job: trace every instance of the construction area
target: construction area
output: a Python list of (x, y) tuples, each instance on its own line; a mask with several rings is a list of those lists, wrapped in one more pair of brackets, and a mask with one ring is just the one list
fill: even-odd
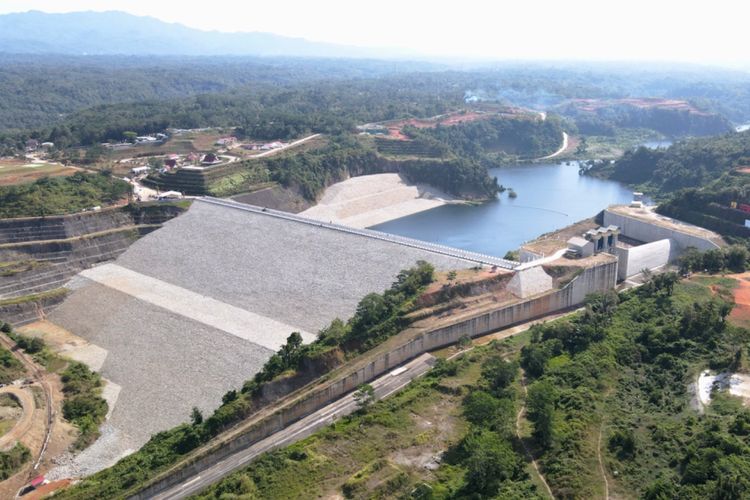
[[(194, 406), (207, 415), (219, 406), (225, 392), (242, 387), (282, 345), (292, 332), (299, 332), (304, 342), (311, 342), (334, 318), (349, 319), (363, 296), (389, 288), (400, 271), (423, 259), (434, 265), (439, 279), (422, 294), (410, 316), (412, 326), (351, 363), (340, 366), (331, 376), (293, 396), (294, 384), (275, 387), (278, 403), (262, 413), (267, 416), (278, 408), (279, 419), (256, 421), (252, 432), (233, 442), (226, 452), (264, 440), (281, 426), (304, 416), (403, 363), (466, 338), (484, 335), (579, 306), (588, 294), (615, 288), (623, 251), (631, 251), (636, 237), (642, 246), (667, 239), (675, 249), (695, 245), (694, 239), (712, 246), (714, 235), (653, 214), (645, 207), (609, 207), (595, 219), (586, 220), (525, 245), (518, 262), (214, 198), (199, 198), (180, 216), (165, 220), (111, 255), (109, 262), (75, 268), (76, 275), (63, 277), (64, 298), (49, 306), (37, 304), (37, 321), (25, 318), (24, 334), (42, 337), (58, 354), (85, 363), (107, 381), (102, 395), (110, 406), (99, 440), (78, 455), (59, 454), (47, 478), (53, 480), (90, 475), (138, 449), (155, 433), (187, 421)], [(62, 218), (64, 230), (45, 228), (59, 238), (82, 223)], [(154, 488), (167, 488), (185, 475), (177, 474)], [(657, 254), (668, 261), (678, 253)], [(83, 224), (88, 232), (97, 228)]]
[(67, 284), (67, 298), (53, 310), (47, 311), (45, 324), (29, 324), (25, 331), (31, 335), (36, 331), (59, 350), (99, 371), (112, 389), (107, 394), (111, 412), (100, 439), (74, 459), (68, 456), (48, 477), (52, 479), (90, 474), (115, 462), (118, 458), (139, 448), (152, 434), (187, 421), (194, 406), (209, 415), (220, 404), (222, 395), (251, 378), (294, 330), (300, 332), (306, 342), (313, 340), (317, 332), (336, 318), (350, 318), (362, 296), (388, 288), (400, 270), (413, 266), (419, 260), (430, 260), (438, 269), (469, 268), (477, 263), (431, 251), (342, 231), (323, 228), (317, 223), (301, 223), (239, 208), (240, 204), (219, 205), (197, 199), (190, 210), (134, 243), (114, 261), (81, 272)]

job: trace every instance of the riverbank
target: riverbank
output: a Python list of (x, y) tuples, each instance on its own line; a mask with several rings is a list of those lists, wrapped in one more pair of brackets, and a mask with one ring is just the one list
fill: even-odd
[(314, 206), (300, 213), (300, 215), (323, 221), (336, 223), (358, 228), (365, 228), (438, 207), (450, 203), (464, 203), (464, 201), (424, 184), (409, 184), (399, 174), (387, 173), (353, 177), (328, 187), (319, 202)]

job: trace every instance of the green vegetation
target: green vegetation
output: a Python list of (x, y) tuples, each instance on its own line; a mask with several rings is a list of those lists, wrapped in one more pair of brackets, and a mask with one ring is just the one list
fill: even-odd
[(407, 127), (404, 131), (407, 135), (419, 141), (435, 143), (436, 147), (440, 145), (458, 156), (483, 161), (486, 166), (495, 166), (497, 162), (509, 157), (536, 158), (553, 152), (560, 147), (562, 138), (562, 128), (560, 120), (552, 115), (543, 121), (534, 115), (509, 118), (496, 117), (450, 126), (439, 126), (435, 128), (425, 128)]
[(74, 445), (78, 449), (83, 449), (99, 437), (99, 425), (104, 421), (108, 408), (107, 402), (101, 396), (102, 380), (99, 374), (90, 370), (85, 364), (75, 361), (70, 361), (66, 369), (62, 372), (61, 377), (65, 399), (63, 406), (63, 414), (66, 419), (78, 427), (80, 433)]
[(596, 103), (596, 109), (591, 111), (589, 102), (572, 102), (563, 106), (557, 111), (574, 120), (579, 132), (586, 135), (605, 136), (615, 136), (620, 129), (635, 128), (650, 129), (669, 136), (679, 136), (690, 135), (694, 136), (720, 134), (732, 130), (728, 120), (719, 114), (709, 113), (696, 108), (692, 110), (676, 108), (651, 106), (647, 98), (637, 105), (619, 101), (609, 101), (605, 99)]
[[(520, 362), (533, 382), (529, 389), (529, 412), (544, 474), (556, 495), (571, 498), (590, 498), (601, 494), (602, 479), (597, 467), (597, 455), (602, 452), (609, 480), (616, 493), (654, 498), (744, 498), (749, 492), (746, 481), (736, 479), (750, 474), (750, 443), (741, 428), (749, 413), (739, 404), (719, 403), (708, 408), (703, 416), (688, 404), (691, 398), (688, 388), (697, 372), (708, 366), (714, 369), (743, 369), (750, 333), (725, 322), (732, 305), (705, 293), (695, 296), (694, 284), (676, 283), (676, 275), (659, 275), (639, 289), (618, 295), (608, 294), (590, 298), (586, 311), (571, 319), (533, 328), (531, 344), (523, 349)], [(597, 435), (602, 431), (602, 450), (597, 449)], [(717, 398), (733, 401), (728, 395)]]
[(25, 371), (21, 362), (8, 350), (0, 346), (0, 384), (7, 384), (17, 379), (22, 377)]
[(718, 273), (727, 270), (737, 273), (742, 273), (747, 269), (750, 256), (750, 252), (744, 245), (732, 245), (732, 246), (701, 252), (694, 248), (688, 248), (679, 259), (679, 266), (682, 273), (696, 272), (705, 271), (711, 273)]
[(16, 443), (14, 447), (8, 451), (0, 451), (0, 481), (4, 481), (19, 471), (24, 464), (31, 459), (31, 454), (28, 448), (20, 443)]
[[(654, 275), (643, 287), (618, 294), (611, 292), (590, 297), (582, 313), (532, 328), (528, 335), (475, 349), (456, 362), (440, 362), (427, 376), (388, 400), (370, 404), (367, 389), (360, 390), (361, 411), (290, 447), (263, 455), (246, 469), (232, 475), (202, 493), (199, 498), (286, 498), (340, 494), (353, 498), (384, 498), (412, 496), (419, 498), (535, 498), (543, 496), (529, 471), (514, 426), (516, 413), (522, 403), (518, 372), (519, 362), (530, 382), (526, 404), (532, 436), (522, 438), (537, 460), (556, 498), (593, 498), (602, 495), (604, 482), (597, 461), (601, 453), (612, 495), (651, 498), (744, 498), (749, 492), (746, 478), (750, 473), (750, 412), (728, 394), (715, 393), (713, 404), (702, 413), (691, 403), (690, 385), (700, 370), (746, 370), (750, 333), (726, 322), (731, 306), (707, 287), (728, 285), (723, 277), (679, 282), (675, 274)], [(248, 408), (247, 391), (227, 393), (222, 408), (206, 420), (193, 414), (192, 423), (155, 436), (142, 450), (62, 493), (64, 499), (123, 495), (203, 441), (211, 420), (233, 405)], [(337, 338), (339, 348), (356, 337), (354, 325), (371, 325), (370, 315), (383, 319), (382, 300), (371, 297), (360, 304), (358, 315), (347, 323), (338, 322), (322, 334), (312, 351), (322, 348), (328, 338)], [(284, 376), (300, 364), (301, 345), (292, 336), (265, 372)], [(427, 455), (442, 457), (433, 472), (396, 458)], [(366, 331), (378, 331), (382, 322)], [(424, 419), (435, 424), (424, 428)]]
[(53, 299), (62, 297), (67, 294), (68, 290), (62, 287), (43, 292), (5, 299), (0, 300), (0, 306), (5, 306)]
[[(273, 181), (298, 192), (307, 200), (314, 201), (330, 185), (354, 176), (387, 172), (399, 172), (412, 182), (430, 184), (457, 196), (484, 199), (493, 197), (499, 190), (496, 180), (489, 177), (486, 169), (478, 162), (471, 159), (450, 156), (443, 158), (413, 158), (397, 160), (380, 155), (370, 141), (350, 135), (339, 135), (328, 138), (324, 146), (298, 153), (277, 155), (271, 158), (247, 160), (221, 172), (214, 171), (203, 174), (191, 174), (198, 179), (191, 180), (188, 188), (198, 193), (206, 191), (214, 195), (227, 196), (270, 185)], [(149, 181), (166, 189), (171, 187), (180, 188), (183, 178), (177, 172), (149, 176)]]
[(112, 204), (126, 197), (130, 192), (131, 186), (124, 181), (100, 174), (87, 174), (79, 172), (68, 177), (42, 178), (32, 183), (12, 186), (0, 186), (0, 218), (56, 215), (77, 212), (97, 206)]
[(62, 369), (60, 374), (63, 385), (64, 400), (62, 409), (64, 418), (76, 426), (80, 432), (74, 445), (75, 449), (83, 449), (94, 441), (99, 435), (99, 425), (103, 422), (108, 410), (108, 403), (100, 396), (103, 383), (100, 375), (92, 371), (83, 363), (62, 358), (53, 352), (40, 337), (27, 336), (15, 332), (8, 323), (4, 323), (1, 330), (38, 363), (46, 368), (50, 372), (55, 372)]
[(325, 371), (334, 367), (325, 361), (329, 357), (337, 359), (336, 353), (352, 357), (381, 343), (408, 325), (407, 313), (420, 293), (433, 280), (433, 268), (429, 263), (419, 262), (416, 267), (400, 272), (394, 284), (382, 294), (369, 294), (361, 300), (353, 317), (346, 323), (337, 319), (319, 333), (318, 340), (304, 346), (298, 333), (291, 334), (286, 343), (240, 391), (233, 390), (224, 395), (221, 406), (208, 418), (192, 416), (192, 421), (155, 435), (137, 452), (119, 461), (116, 465), (91, 476), (72, 488), (61, 492), (61, 498), (107, 498), (119, 496), (132, 491), (171, 465), (230, 426), (253, 414), (261, 404), (263, 385), (281, 377), (291, 377), (296, 375), (318, 377), (320, 373), (302, 373), (310, 367)]
[[(339, 494), (347, 498), (413, 498), (436, 499), (461, 498), (543, 498), (529, 478), (522, 455), (518, 453), (513, 432), (514, 404), (518, 392), (514, 382), (519, 366), (502, 358), (515, 355), (509, 342), (476, 349), (461, 359), (449, 362), (441, 361), (424, 377), (385, 401), (378, 402), (289, 447), (262, 456), (249, 467), (230, 476), (198, 495), (200, 499), (325, 497)], [(431, 468), (423, 466), (426, 459), (434, 461)]]
[(606, 177), (639, 187), (647, 192), (663, 197), (680, 189), (703, 187), (739, 165), (744, 165), (750, 157), (750, 132), (727, 134), (719, 137), (691, 139), (676, 143), (666, 149), (651, 149), (643, 147), (626, 152), (624, 156), (613, 165), (608, 162), (598, 163), (587, 170), (588, 174)]
[(644, 142), (665, 139), (664, 136), (652, 130), (639, 128), (616, 128), (611, 135), (581, 135), (579, 144), (574, 155), (576, 159), (586, 159), (590, 161), (615, 159), (619, 159), (626, 151), (640, 147)]

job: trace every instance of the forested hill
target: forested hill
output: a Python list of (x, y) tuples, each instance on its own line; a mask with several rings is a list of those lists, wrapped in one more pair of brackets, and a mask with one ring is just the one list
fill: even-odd
[(74, 112), (100, 105), (135, 102), (175, 100), (201, 94), (225, 93), (234, 89), (248, 87), (258, 91), (269, 91), (280, 86), (301, 85), (313, 86), (321, 80), (334, 81), (349, 79), (376, 78), (407, 72), (436, 69), (440, 67), (425, 63), (405, 64), (387, 61), (241, 57), (128, 57), (96, 56), (84, 57), (37, 55), (32, 56), (0, 54), (0, 130), (45, 128), (64, 121)]
[[(428, 117), (444, 113), (463, 103), (461, 91), (440, 86), (432, 74), (411, 74), (381, 79), (333, 80), (284, 85), (254, 85), (223, 93), (206, 94), (180, 99), (96, 106), (72, 114), (57, 124), (42, 128), (34, 134), (38, 137), (48, 139), (60, 147), (79, 144), (88, 145), (100, 142), (121, 140), (124, 131), (133, 131), (139, 134), (160, 132), (169, 127), (180, 128), (195, 128), (217, 126), (239, 126), (238, 133), (257, 139), (280, 140), (295, 138), (308, 133), (336, 133), (353, 131), (357, 123), (386, 120), (408, 116)], [(6, 142), (20, 139), (18, 134), (8, 134)]]
[(750, 165), (750, 131), (739, 133), (735, 132), (716, 137), (696, 138), (678, 142), (667, 149), (652, 150), (644, 147), (626, 152), (623, 157), (612, 165), (608, 163), (601, 163), (588, 170), (589, 174), (608, 178), (632, 185), (637, 185), (649, 192), (658, 196), (664, 196), (681, 189), (705, 186), (737, 167)]
[(733, 129), (730, 122), (720, 114), (699, 109), (685, 100), (649, 99), (626, 99), (603, 100), (595, 99), (576, 99), (554, 109), (558, 112), (574, 119), (580, 132), (589, 135), (614, 135), (617, 128), (642, 128), (655, 130), (669, 136), (697, 136), (714, 135), (728, 132)]

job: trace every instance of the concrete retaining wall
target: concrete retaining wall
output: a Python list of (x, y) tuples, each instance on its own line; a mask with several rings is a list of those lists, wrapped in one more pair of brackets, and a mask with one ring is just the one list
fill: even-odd
[(674, 243), (671, 248), (670, 260), (676, 258), (682, 251), (691, 246), (703, 251), (719, 248), (719, 245), (705, 238), (643, 221), (635, 218), (605, 210), (603, 213), (603, 226), (614, 225), (619, 227), (623, 235), (647, 243), (665, 239), (671, 239)]
[(215, 450), (135, 495), (134, 499), (146, 499), (186, 479), (194, 476), (218, 461), (267, 437), (328, 404), (345, 394), (423, 353), (455, 343), (464, 336), (476, 337), (518, 323), (544, 316), (555, 311), (571, 308), (581, 303), (589, 293), (606, 291), (615, 287), (617, 275), (617, 262), (610, 262), (586, 270), (562, 289), (522, 302), (499, 308), (456, 323), (452, 325), (424, 332), (390, 351), (376, 357), (366, 365), (301, 398), (260, 422), (236, 439), (218, 446)]
[(623, 280), (641, 273), (643, 269), (653, 270), (664, 266), (669, 263), (672, 253), (672, 244), (670, 239), (664, 239), (638, 246), (629, 248), (616, 247), (615, 250), (619, 260), (618, 265), (618, 279)]

